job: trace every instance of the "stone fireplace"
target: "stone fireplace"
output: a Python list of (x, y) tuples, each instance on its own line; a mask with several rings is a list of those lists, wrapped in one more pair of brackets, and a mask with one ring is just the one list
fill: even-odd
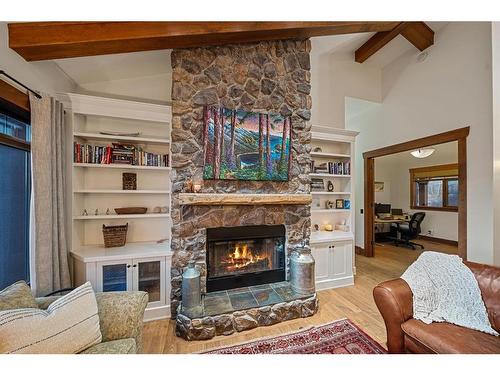
[(285, 246), (286, 242), (284, 225), (269, 226), (265, 225), (247, 226), (212, 228), (207, 229), (207, 292), (212, 292), (283, 281), (285, 281)]
[[(171, 157), (172, 155), (172, 226), (171, 305), (172, 317), (177, 319), (177, 333), (188, 339), (203, 339), (294, 318), (313, 315), (317, 308), (316, 296), (294, 296), (286, 292), (291, 252), (309, 246), (310, 226), (310, 205), (306, 203), (288, 203), (286, 197), (295, 194), (305, 195), (310, 193), (310, 126), (307, 122), (310, 117), (310, 40), (285, 40), (236, 45), (174, 50), (171, 55), (173, 72), (172, 96), (173, 102)], [(203, 109), (205, 105), (218, 105), (227, 108), (291, 116), (292, 130), (291, 162), (288, 182), (203, 180)], [(189, 261), (194, 261), (201, 274), (201, 293), (206, 293), (205, 312), (199, 317), (188, 317), (180, 313), (182, 273)], [(181, 200), (193, 182), (201, 185), (200, 194), (219, 196), (238, 194), (280, 195), (275, 203), (221, 203), (187, 204)], [(280, 297), (275, 304), (236, 308), (234, 303), (225, 310), (210, 311), (210, 301), (217, 300), (220, 306), (233, 298), (234, 288), (251, 287), (250, 294), (257, 299), (258, 286), (270, 296)], [(242, 296), (248, 290), (240, 290)]]

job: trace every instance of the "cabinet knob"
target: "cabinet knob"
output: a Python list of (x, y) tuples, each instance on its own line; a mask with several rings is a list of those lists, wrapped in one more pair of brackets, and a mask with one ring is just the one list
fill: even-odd
[(133, 266), (134, 268), (137, 267), (137, 264), (134, 264)]
[(130, 268), (132, 266), (128, 265), (127, 264), (127, 268)]

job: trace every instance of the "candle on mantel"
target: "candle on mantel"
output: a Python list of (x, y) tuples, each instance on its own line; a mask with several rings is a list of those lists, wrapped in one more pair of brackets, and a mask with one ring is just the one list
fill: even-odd
[(333, 231), (333, 227), (332, 224), (327, 224), (324, 226), (324, 230), (327, 231)]
[(199, 193), (201, 190), (201, 183), (197, 182), (199, 183), (194, 183), (193, 186), (193, 192), (195, 193)]

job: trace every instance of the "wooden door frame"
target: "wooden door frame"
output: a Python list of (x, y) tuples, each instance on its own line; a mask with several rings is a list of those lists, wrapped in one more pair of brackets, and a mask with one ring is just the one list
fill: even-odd
[(458, 145), (458, 165), (459, 174), (458, 178), (459, 186), (458, 219), (458, 255), (465, 260), (467, 259), (467, 148), (467, 137), (470, 131), (470, 127), (462, 128), (426, 137), (377, 149), (363, 153), (364, 165), (364, 249), (360, 249), (359, 253), (366, 256), (370, 257), (374, 256), (374, 210), (375, 196), (374, 192), (375, 172), (375, 158), (445, 143), (457, 141)]

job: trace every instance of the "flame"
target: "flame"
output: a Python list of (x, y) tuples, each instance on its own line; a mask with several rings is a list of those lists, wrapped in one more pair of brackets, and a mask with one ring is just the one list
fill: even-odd
[(251, 249), (249, 249), (247, 244), (236, 244), (236, 245), (232, 253), (228, 254), (228, 257), (224, 261), (225, 264), (228, 264), (227, 269), (228, 271), (237, 270), (243, 268), (260, 261), (261, 261), (267, 258), (259, 255), (254, 255)]

